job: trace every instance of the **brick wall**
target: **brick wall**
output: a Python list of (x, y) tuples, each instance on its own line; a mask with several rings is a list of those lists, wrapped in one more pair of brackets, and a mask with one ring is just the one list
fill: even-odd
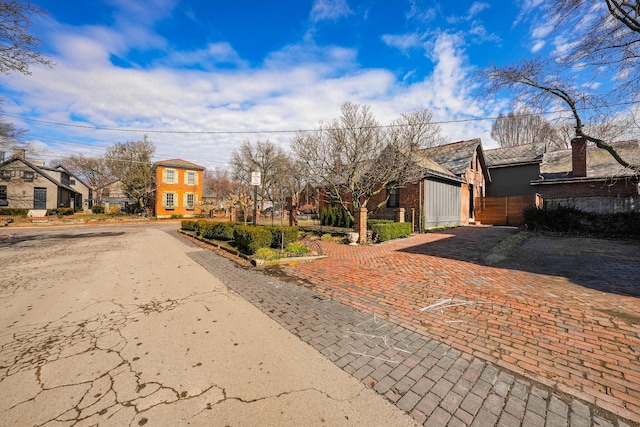
[(602, 181), (562, 183), (537, 185), (537, 192), (542, 195), (544, 199), (568, 198), (585, 197), (593, 197), (600, 196), (604, 197), (615, 196), (619, 196), (623, 197), (637, 195), (638, 193), (638, 180), (635, 178), (623, 178), (619, 179), (610, 179)]

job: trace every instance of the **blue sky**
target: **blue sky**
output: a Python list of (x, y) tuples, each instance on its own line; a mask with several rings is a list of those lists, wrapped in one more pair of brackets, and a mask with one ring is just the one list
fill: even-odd
[(478, 120), (509, 110), (508, 99), (487, 99), (476, 94), (477, 81), (473, 71), (492, 62), (502, 65), (556, 48), (546, 39), (551, 29), (541, 14), (541, 0), (490, 1), (352, 0), (291, 0), (266, 2), (261, 0), (97, 0), (76, 2), (68, 0), (31, 0), (49, 13), (34, 20), (32, 31), (43, 40), (42, 50), (57, 64), (52, 68), (34, 66), (30, 77), (15, 73), (0, 77), (0, 96), (4, 98), (5, 119), (30, 130), (27, 139), (41, 150), (43, 158), (54, 159), (69, 154), (99, 155), (114, 142), (139, 139), (145, 131), (157, 147), (156, 160), (179, 157), (213, 168), (227, 165), (232, 150), (245, 140), (269, 139), (286, 149), (295, 129), (311, 129), (338, 116), (340, 105), (348, 101), (369, 105), (383, 125), (406, 111), (429, 107), (450, 141), (481, 137), (485, 148), (496, 147), (490, 136), (492, 120)]

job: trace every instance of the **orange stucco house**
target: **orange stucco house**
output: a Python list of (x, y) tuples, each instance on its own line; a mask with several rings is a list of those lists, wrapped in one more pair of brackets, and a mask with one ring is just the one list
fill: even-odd
[(154, 201), (154, 215), (158, 218), (168, 218), (172, 216), (192, 217), (201, 213), (200, 203), (202, 199), (203, 184), (203, 173), (205, 167), (180, 159), (157, 161), (154, 165), (154, 175), (156, 182), (156, 189)]

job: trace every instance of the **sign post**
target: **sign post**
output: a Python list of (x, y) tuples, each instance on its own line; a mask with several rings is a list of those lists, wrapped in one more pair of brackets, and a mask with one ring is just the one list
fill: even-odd
[(258, 171), (251, 173), (251, 184), (254, 188), (254, 198), (253, 221), (253, 225), (256, 226), (257, 224), (257, 198), (258, 188), (261, 184), (261, 173)]

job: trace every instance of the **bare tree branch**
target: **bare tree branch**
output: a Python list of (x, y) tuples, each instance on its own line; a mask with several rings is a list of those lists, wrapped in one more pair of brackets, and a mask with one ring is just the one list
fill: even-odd
[(12, 71), (17, 71), (23, 74), (31, 74), (29, 67), (34, 64), (40, 64), (52, 67), (52, 61), (38, 50), (40, 46), (41, 40), (28, 32), (32, 16), (44, 14), (44, 11), (29, 1), (13, 0), (0, 0), (0, 72), (7, 74)]

